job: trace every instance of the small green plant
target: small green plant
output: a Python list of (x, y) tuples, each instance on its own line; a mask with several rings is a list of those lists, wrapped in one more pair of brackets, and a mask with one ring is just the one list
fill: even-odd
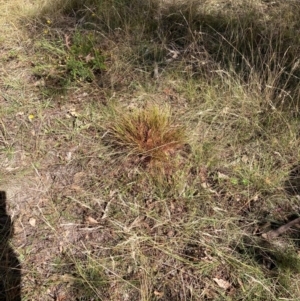
[(239, 179), (235, 178), (231, 178), (230, 181), (233, 185), (238, 185), (239, 181)]
[(248, 186), (250, 183), (249, 179), (245, 178), (240, 179), (235, 177), (234, 177), (230, 178), (230, 180), (231, 184), (236, 185), (243, 184), (241, 185)]
[(71, 80), (80, 80), (82, 81), (87, 80), (89, 81), (94, 79), (96, 73), (98, 73), (105, 69), (104, 58), (101, 51), (97, 46), (95, 34), (91, 33), (85, 35), (79, 32), (75, 32), (72, 44), (69, 48), (69, 52), (67, 54), (66, 63), (66, 67), (69, 74)]
[(34, 74), (38, 77), (45, 79), (47, 87), (53, 86), (57, 87), (59, 86), (63, 87), (71, 82), (82, 81), (93, 81), (98, 74), (105, 69), (105, 58), (98, 46), (98, 42), (94, 33), (85, 34), (76, 30), (72, 38), (66, 38), (65, 43), (61, 40), (51, 41), (43, 40), (37, 46), (39, 50), (39, 56), (33, 70)]
[(176, 125), (171, 115), (171, 111), (169, 106), (148, 105), (142, 109), (135, 108), (130, 112), (123, 112), (119, 110), (114, 110), (113, 119), (109, 126), (109, 141), (118, 149), (127, 155), (139, 157), (144, 161), (149, 162), (154, 160), (163, 161), (168, 160), (179, 149), (185, 144), (185, 132), (182, 126)]

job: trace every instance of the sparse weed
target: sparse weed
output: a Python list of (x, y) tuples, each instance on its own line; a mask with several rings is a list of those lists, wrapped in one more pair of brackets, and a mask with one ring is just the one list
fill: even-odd
[(66, 37), (66, 42), (60, 39), (52, 41), (43, 40), (36, 45), (37, 49), (39, 49), (39, 56), (33, 70), (36, 77), (45, 79), (46, 89), (55, 86), (62, 89), (72, 82), (82, 82), (86, 81), (90, 82), (94, 80), (95, 74), (99, 74), (105, 70), (105, 59), (100, 49), (95, 33), (90, 33), (86, 34), (76, 30), (72, 37)]
[(67, 70), (70, 74), (71, 80), (81, 80), (79, 81), (89, 80), (87, 81), (93, 80), (96, 73), (99, 73), (105, 70), (104, 57), (98, 44), (96, 44), (100, 42), (96, 42), (95, 33), (91, 33), (85, 34), (77, 31), (73, 36), (73, 40), (71, 44), (66, 62), (66, 66)]

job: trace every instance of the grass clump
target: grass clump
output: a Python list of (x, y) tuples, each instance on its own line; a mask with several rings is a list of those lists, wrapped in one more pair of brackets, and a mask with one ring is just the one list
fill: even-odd
[(71, 80), (94, 80), (95, 74), (100, 72), (105, 69), (104, 59), (105, 60), (100, 48), (97, 45), (95, 34), (90, 32), (86, 35), (77, 31), (73, 36), (73, 41), (71, 46), (69, 46), (69, 53), (67, 57), (66, 64), (66, 68), (69, 73)]
[(108, 135), (107, 135), (109, 143), (116, 147), (121, 153), (131, 157), (134, 156), (143, 162), (164, 161), (168, 161), (178, 150), (182, 148), (186, 141), (185, 131), (183, 126), (176, 124), (171, 112), (170, 106), (160, 106), (156, 104), (149, 104), (142, 108), (134, 108), (133, 110), (126, 112), (122, 112), (120, 109), (114, 110), (111, 122), (108, 129)]
[(95, 33), (91, 32), (86, 33), (78, 30), (64, 36), (60, 36), (57, 38), (44, 39), (36, 43), (36, 49), (39, 55), (38, 56), (33, 71), (34, 75), (39, 79), (43, 79), (45, 83), (46, 88), (60, 88), (62, 89), (69, 86), (73, 82), (92, 82), (95, 78), (95, 76), (102, 73), (105, 69), (105, 58), (99, 45), (99, 41)]

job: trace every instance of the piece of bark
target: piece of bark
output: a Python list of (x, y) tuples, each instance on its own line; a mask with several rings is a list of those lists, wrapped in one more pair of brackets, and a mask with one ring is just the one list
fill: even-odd
[(271, 239), (275, 238), (279, 236), (285, 232), (290, 228), (295, 225), (300, 224), (300, 217), (291, 221), (275, 230), (272, 230), (262, 234), (262, 237), (266, 239)]

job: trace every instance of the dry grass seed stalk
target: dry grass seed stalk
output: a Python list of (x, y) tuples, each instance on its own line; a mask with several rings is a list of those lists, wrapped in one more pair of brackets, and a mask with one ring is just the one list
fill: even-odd
[(140, 109), (136, 108), (129, 112), (123, 112), (115, 109), (113, 119), (109, 127), (109, 142), (128, 156), (135, 156), (144, 162), (162, 161), (168, 161), (172, 155), (184, 145), (185, 141), (185, 131), (183, 127), (175, 124), (171, 114), (171, 110), (169, 106), (148, 105), (144, 108)]

